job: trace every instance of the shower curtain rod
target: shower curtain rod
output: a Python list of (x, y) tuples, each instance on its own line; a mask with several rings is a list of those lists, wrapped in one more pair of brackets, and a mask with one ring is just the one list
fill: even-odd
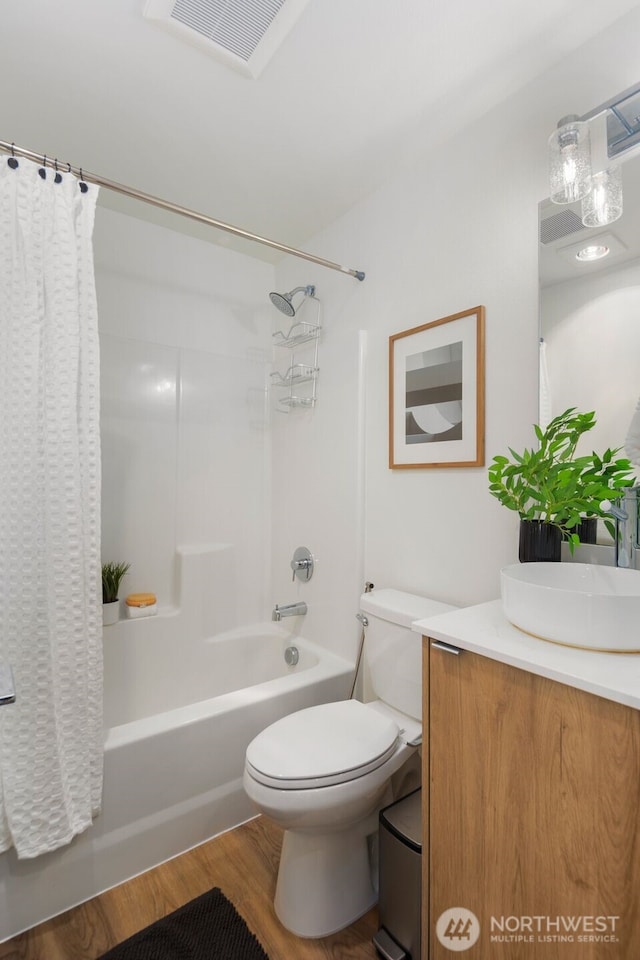
[(69, 172), (83, 180), (106, 188), (110, 190), (204, 224), (245, 239), (265, 245), (289, 255), (297, 257), (319, 265), (351, 276), (360, 281), (365, 280), (365, 273), (322, 258), (264, 237), (257, 235), (238, 227), (182, 206), (88, 172), (82, 168), (73, 166), (67, 162), (62, 162), (41, 153), (37, 153), (9, 142), (0, 140), (0, 150), (16, 156), (32, 160), (55, 169), (59, 166), (61, 170)]

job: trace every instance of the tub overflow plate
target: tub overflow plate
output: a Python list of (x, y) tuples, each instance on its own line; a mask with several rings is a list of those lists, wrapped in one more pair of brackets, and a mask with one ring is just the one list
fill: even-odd
[(290, 646), (285, 649), (284, 657), (287, 665), (292, 666), (296, 666), (299, 660), (299, 652), (297, 647), (294, 646)]

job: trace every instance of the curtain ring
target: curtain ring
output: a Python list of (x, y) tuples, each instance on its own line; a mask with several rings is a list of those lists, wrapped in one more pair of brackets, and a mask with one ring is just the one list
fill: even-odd
[(62, 176), (59, 171), (57, 158), (55, 158), (54, 163), (55, 174), (54, 179), (54, 183), (59, 184), (62, 180)]
[(12, 142), (11, 147), (11, 156), (7, 162), (9, 167), (15, 170), (19, 165), (18, 161), (15, 157), (14, 149), (15, 145), (15, 142)]
[(82, 193), (86, 193), (88, 190), (88, 186), (85, 181), (84, 183), (83, 175), (83, 171), (81, 167), (80, 170), (80, 179), (79, 186)]
[(43, 162), (42, 160), (43, 165), (38, 171), (41, 178), (44, 180), (46, 179), (46, 164), (47, 160), (46, 155), (43, 155)]
[(15, 142), (12, 142), (11, 145), (11, 154), (13, 158), (15, 155), (14, 149), (15, 147)]

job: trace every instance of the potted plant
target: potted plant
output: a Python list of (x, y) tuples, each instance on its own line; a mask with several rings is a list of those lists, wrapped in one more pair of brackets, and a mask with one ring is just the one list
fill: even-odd
[(123, 578), (130, 568), (130, 564), (123, 562), (117, 563), (109, 562), (102, 564), (102, 586), (103, 608), (103, 625), (109, 625), (115, 623), (119, 618), (119, 601), (118, 594), (121, 582)]
[(576, 449), (581, 436), (595, 426), (595, 412), (581, 413), (571, 407), (551, 421), (544, 431), (539, 425), (533, 425), (539, 444), (538, 449), (526, 449), (520, 454), (509, 448), (512, 459), (499, 455), (494, 457), (488, 471), (490, 492), (506, 507), (517, 512), (520, 518), (519, 560), (560, 560), (561, 538), (565, 536), (572, 551), (581, 540), (577, 530), (585, 518), (606, 517), (600, 505), (601, 501), (614, 499), (635, 482), (631, 462), (625, 458), (615, 458), (620, 449), (607, 449), (601, 456), (596, 453), (575, 457)]

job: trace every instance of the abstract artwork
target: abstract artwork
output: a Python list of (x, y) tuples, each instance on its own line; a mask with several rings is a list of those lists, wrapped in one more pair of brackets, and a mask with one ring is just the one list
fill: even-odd
[(389, 467), (396, 468), (463, 466), (482, 466), (484, 461), (484, 308), (480, 306), (392, 335), (389, 339)]

